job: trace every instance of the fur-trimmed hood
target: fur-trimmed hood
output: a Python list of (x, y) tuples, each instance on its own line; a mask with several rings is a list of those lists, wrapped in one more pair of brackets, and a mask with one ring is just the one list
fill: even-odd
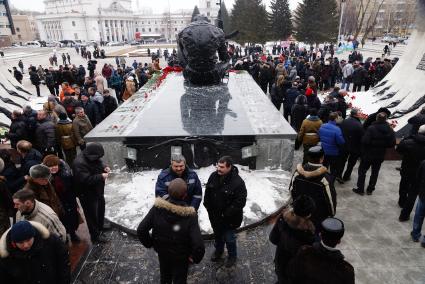
[[(10, 240), (9, 233), (11, 228), (9, 228), (2, 236), (0, 239), (0, 258), (6, 258), (9, 256), (10, 250), (9, 252), (10, 246)], [(50, 237), (50, 233), (46, 227), (40, 223), (32, 221), (29, 221), (39, 234), (42, 239), (47, 239)]]
[(315, 231), (315, 227), (311, 220), (306, 218), (305, 218), (295, 215), (292, 208), (283, 212), (283, 218), (286, 223), (292, 228), (297, 230), (308, 231), (312, 232), (313, 234)]
[(153, 206), (160, 209), (164, 209), (168, 211), (183, 217), (192, 216), (197, 215), (196, 211), (193, 207), (187, 206), (183, 206), (172, 203), (160, 197), (157, 197)]
[(296, 169), (298, 173), (308, 179), (309, 178), (314, 178), (319, 177), (327, 173), (327, 168), (323, 166), (321, 166), (316, 169), (312, 171), (308, 171), (304, 169), (304, 167), (300, 164), (298, 164)]

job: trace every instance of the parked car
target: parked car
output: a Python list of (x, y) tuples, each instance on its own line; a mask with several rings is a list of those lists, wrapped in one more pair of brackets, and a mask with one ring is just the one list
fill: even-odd
[(26, 47), (37, 48), (41, 47), (41, 44), (37, 41), (29, 41), (25, 43), (25, 45)]
[(385, 36), (380, 40), (383, 42), (387, 43), (391, 43), (396, 42), (394, 43), (399, 43), (399, 37), (394, 35), (388, 34), (387, 35), (383, 35)]
[(105, 45), (107, 46), (122, 46), (126, 43), (122, 42), (110, 42)]

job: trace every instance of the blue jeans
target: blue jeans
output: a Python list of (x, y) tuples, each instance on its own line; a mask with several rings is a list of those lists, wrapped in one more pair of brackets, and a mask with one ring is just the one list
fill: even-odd
[(349, 91), (350, 83), (346, 78), (343, 78), (341, 88), (342, 91), (343, 89)]
[(219, 253), (223, 253), (224, 249), (224, 245), (226, 244), (227, 249), (229, 258), (230, 257), (236, 257), (237, 255), (236, 237), (235, 230), (233, 229), (228, 229), (223, 231), (219, 234), (214, 233), (215, 235), (215, 247), (217, 252)]
[[(412, 238), (415, 239), (419, 240), (421, 236), (421, 231), (423, 223), (425, 216), (425, 202), (418, 198), (418, 200), (415, 212), (413, 223), (413, 229), (411, 233)], [(421, 243), (425, 243), (425, 239), (423, 239)]]

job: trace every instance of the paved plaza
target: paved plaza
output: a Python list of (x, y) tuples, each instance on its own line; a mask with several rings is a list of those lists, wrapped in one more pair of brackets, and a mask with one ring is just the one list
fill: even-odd
[[(420, 244), (411, 241), (409, 235), (412, 225), (411, 221), (403, 223), (398, 222), (399, 209), (397, 203), (398, 195), (399, 173), (396, 169), (401, 163), (397, 161), (386, 161), (383, 165), (376, 190), (372, 196), (358, 196), (351, 191), (358, 175), (355, 169), (351, 181), (337, 187), (338, 199), (337, 216), (345, 222), (346, 233), (339, 247), (345, 255), (347, 260), (354, 266), (356, 274), (356, 284), (375, 284), (379, 283), (396, 284), (425, 283), (425, 249), (421, 248)], [(92, 247), (86, 260), (80, 269), (75, 272), (76, 279), (74, 283), (159, 283), (159, 269), (156, 255), (153, 250), (149, 250), (143, 247), (137, 239), (117, 230), (105, 233), (110, 242), (104, 245), (99, 245)], [(268, 241), (268, 236), (273, 224), (269, 224), (238, 234), (239, 261), (236, 267), (232, 269), (224, 269), (224, 263), (213, 264), (208, 260), (213, 250), (213, 245), (211, 241), (206, 241), (206, 253), (202, 262), (190, 268), (188, 283), (276, 283), (273, 260), (275, 247)]]

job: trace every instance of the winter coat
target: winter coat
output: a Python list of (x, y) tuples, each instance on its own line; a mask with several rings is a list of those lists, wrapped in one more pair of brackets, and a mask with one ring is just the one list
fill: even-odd
[(312, 283), (319, 284), (355, 284), (355, 275), (353, 266), (343, 259), (345, 258), (339, 250), (330, 250), (324, 247), (321, 243), (318, 242), (313, 244), (313, 246), (305, 246), (301, 247), (296, 256), (290, 262), (287, 270), (291, 284), (308, 284)]
[(82, 145), (85, 143), (84, 138), (85, 135), (90, 132), (93, 128), (91, 123), (87, 115), (83, 118), (79, 118), (77, 115), (73, 121), (72, 126), (73, 134), (75, 141), (78, 145)]
[(277, 86), (277, 85), (275, 82), (272, 86), (271, 93), (271, 99), (273, 102), (282, 103), (285, 99), (285, 95), (286, 95), (285, 91), (282, 86)]
[(102, 175), (106, 166), (101, 159), (104, 154), (103, 148), (96, 144), (88, 144), (86, 148), (81, 152), (77, 156), (73, 164), (74, 187), (77, 191), (77, 194), (83, 195), (98, 196), (103, 196), (104, 191), (105, 181)]
[(312, 94), (312, 95), (307, 96), (307, 103), (309, 107), (310, 108), (314, 108), (318, 110), (320, 109), (321, 105), (320, 99), (318, 98), (316, 94)]
[(55, 80), (53, 74), (51, 72), (47, 72), (45, 76), (45, 80), (47, 87), (51, 87), (50, 88), (55, 86)]
[(12, 148), (16, 149), (16, 145), (18, 141), (23, 140), (28, 140), (28, 134), (26, 124), (24, 118), (25, 117), (21, 117), (16, 119), (12, 119), (12, 122), (10, 126), (9, 131), (6, 136), (9, 140), (10, 138), (11, 146)]
[(13, 162), (9, 161), (5, 161), (5, 165), (3, 170), (0, 174), (2, 176), (6, 179), (5, 183), (6, 182), (8, 190), (12, 195), (17, 191), (21, 189), (25, 182), (24, 178), (21, 177), (20, 170), (17, 169), (15, 164)]
[(421, 113), (418, 113), (418, 114), (412, 117), (408, 120), (408, 123), (412, 125), (411, 134), (412, 135), (413, 135), (417, 134), (420, 127), (421, 126), (425, 124), (425, 114)]
[(344, 120), (343, 120), (341, 124), (340, 125), (346, 144), (345, 143), (345, 148), (348, 153), (356, 154), (360, 154), (361, 152), (361, 144), (362, 138), (364, 134), (364, 130), (362, 125), (359, 119), (355, 117), (350, 117)]
[(136, 87), (135, 82), (130, 80), (126, 80), (125, 84), (125, 88), (123, 96), (122, 95), (123, 100), (126, 100), (130, 98), (136, 91)]
[(97, 91), (101, 93), (102, 94), (105, 88), (105, 78), (103, 76), (99, 75), (94, 78), (96, 85), (96, 87)]
[(302, 143), (303, 145), (312, 146), (317, 145), (317, 144), (320, 140), (318, 132), (320, 128), (322, 125), (322, 121), (316, 116), (309, 116), (303, 121), (298, 134), (298, 141)]
[(292, 108), (295, 104), (297, 98), (300, 94), (300, 93), (296, 87), (290, 87), (286, 92), (286, 100), (284, 101), (284, 105), (286, 109), (292, 109)]
[(13, 74), (16, 80), (18, 81), (22, 81), (23, 77), (22, 73), (20, 71), (16, 70), (14, 70)]
[(63, 213), (64, 213), (61, 201), (59, 199), (53, 187), (50, 182), (46, 185), (40, 185), (36, 183), (32, 177), (30, 177), (27, 181), (27, 183), (24, 188), (29, 189), (33, 191), (37, 200), (47, 205), (52, 208), (55, 213), (60, 217), (62, 217)]
[(304, 95), (301, 95), (297, 97), (296, 102), (292, 107), (291, 112), (291, 126), (298, 132), (301, 127), (303, 120), (307, 117), (309, 109), (307, 103), (306, 105), (306, 100)]
[(105, 117), (108, 117), (111, 113), (117, 109), (118, 105), (116, 99), (112, 96), (104, 96), (103, 106), (105, 113)]
[(275, 70), (276, 78), (277, 78), (281, 75), (285, 76), (285, 79), (288, 75), (287, 71), (283, 63), (279, 63), (276, 67)]
[(108, 66), (104, 66), (102, 69), (102, 75), (107, 79), (109, 79), (112, 75), (112, 69)]
[(422, 161), (419, 166), (418, 171), (417, 169), (416, 182), (415, 187), (418, 189), (419, 197), (422, 202), (425, 202), (425, 161)]
[(396, 149), (399, 154), (402, 155), (401, 171), (401, 175), (408, 177), (412, 182), (416, 179), (417, 170), (422, 160), (425, 160), (425, 135), (421, 134), (417, 134), (405, 138), (397, 145)]
[(238, 173), (238, 168), (233, 165), (231, 171), (224, 177), (218, 175), (217, 171), (211, 174), (206, 185), (204, 201), (204, 205), (208, 212), (209, 217), (214, 233), (220, 234), (223, 230), (230, 229), (236, 229), (241, 225), (243, 217), (243, 209), (246, 203), (247, 191), (244, 182)]
[(40, 85), (41, 81), (40, 77), (39, 76), (36, 71), (31, 71), (29, 72), (30, 78), (30, 80), (33, 85)]
[(25, 252), (20, 250), (12, 244), (9, 230), (0, 238), (0, 279), (2, 279), (2, 283), (27, 284), (69, 284), (71, 279), (69, 253), (67, 247), (55, 236), (51, 235), (47, 229), (42, 225), (36, 222), (31, 222), (36, 231), (32, 248)]
[(102, 118), (98, 107), (95, 102), (89, 101), (85, 102), (87, 103), (82, 102), (82, 108), (83, 106), (86, 115), (89, 119), (91, 123), (92, 126), (94, 127), (103, 120), (102, 119)]
[(368, 75), (368, 73), (366, 69), (360, 66), (354, 70), (352, 77), (352, 82), (356, 85), (363, 85), (365, 82)]
[(342, 69), (343, 78), (346, 79), (348, 78), (351, 83), (350, 79), (352, 78), (352, 77), (354, 70), (353, 66), (351, 65), (353, 64), (347, 63), (347, 65), (346, 63)]
[(390, 125), (386, 122), (381, 122), (375, 121), (366, 131), (362, 139), (362, 159), (370, 161), (384, 161), (384, 157), (387, 149), (395, 146), (396, 142), (395, 134), (393, 130)]
[(65, 93), (70, 94), (74, 94), (75, 92), (75, 91), (72, 87), (68, 86), (68, 87), (63, 88), (60, 93), (59, 96), (61, 102), (63, 101), (65, 97)]
[[(289, 262), (296, 254), (299, 248), (304, 245), (312, 245), (314, 241), (315, 228), (312, 222), (308, 219), (295, 215), (292, 209), (287, 209), (281, 214), (273, 227), (272, 231), (270, 232), (269, 239), (273, 244), (277, 246), (274, 261), (277, 268), (277, 272), (281, 275), (286, 275), (285, 271)], [(280, 279), (281, 281), (286, 279)]]
[(37, 150), (35, 149), (31, 149), (25, 156), (21, 161), (20, 173), (20, 177), (17, 181), (17, 187), (20, 189), (25, 185), (26, 181), (24, 178), (25, 175), (29, 175), (29, 171), (32, 166), (37, 165), (41, 163), (43, 158), (42, 154)]
[[(200, 181), (195, 171), (186, 167), (186, 168), (181, 177), (182, 179), (186, 181), (187, 187), (187, 196), (185, 200), (186, 205), (194, 207), (197, 211), (199, 207), (202, 200), (202, 186)], [(162, 170), (158, 177), (155, 188), (155, 196), (165, 198), (163, 199), (168, 199), (168, 186), (171, 181), (179, 177), (173, 172), (171, 168), (166, 169)]]
[(68, 85), (73, 85), (75, 83), (75, 79), (71, 71), (69, 70), (64, 70), (62, 73), (63, 82), (66, 82), (70, 84)]
[(67, 119), (68, 120), (59, 120), (55, 127), (56, 139), (61, 148), (65, 150), (69, 150), (75, 148), (76, 144), (73, 131), (73, 123), (71, 120)]
[(324, 124), (320, 127), (319, 132), (320, 141), (325, 155), (330, 156), (338, 156), (340, 153), (340, 147), (345, 144), (345, 141), (341, 130), (333, 120), (329, 122)]
[(37, 222), (41, 224), (46, 227), (49, 231), (60, 239), (65, 243), (67, 238), (67, 233), (65, 227), (59, 219), (58, 215), (54, 212), (52, 208), (46, 204), (39, 201), (40, 200), (34, 200), (34, 208), (32, 212), (28, 214), (23, 214), (18, 210), (16, 214), (16, 222), (25, 220)]
[(40, 151), (41, 152), (52, 149), (56, 146), (55, 131), (55, 126), (53, 122), (49, 120), (45, 119), (38, 122), (35, 132), (35, 143), (34, 147)]
[(10, 218), (14, 216), (14, 204), (12, 198), (12, 196), (7, 186), (6, 179), (2, 176), (0, 176), (0, 235), (2, 235), (10, 226)]
[(335, 215), (337, 203), (337, 198), (336, 191), (334, 186), (333, 179), (329, 174), (326, 167), (319, 165), (308, 163), (304, 165), (298, 164), (292, 179), (292, 183), (290, 186), (291, 197), (294, 199), (303, 194), (311, 197), (315, 202), (316, 208), (310, 219), (318, 229), (322, 221), (329, 217), (333, 217)]
[[(186, 205), (184, 201), (167, 201), (161, 198), (156, 198), (154, 205), (142, 221), (138, 227), (137, 232), (139, 239), (144, 246), (148, 248), (153, 247), (156, 252), (161, 256), (173, 261), (187, 262), (190, 256), (194, 263), (199, 263), (202, 259), (205, 252), (205, 248), (199, 226), (196, 212), (194, 208)], [(152, 234), (148, 233), (152, 228)]]

